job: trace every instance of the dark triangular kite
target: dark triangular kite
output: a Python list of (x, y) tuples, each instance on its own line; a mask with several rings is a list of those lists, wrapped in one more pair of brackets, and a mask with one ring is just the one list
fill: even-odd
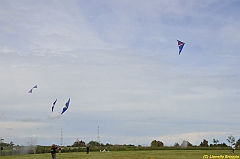
[(30, 89), (28, 93), (32, 93), (33, 89), (38, 87), (37, 86), (36, 84), (35, 86)]
[(57, 100), (57, 99), (53, 102), (52, 111), (53, 112), (55, 104), (56, 104)]
[(61, 114), (62, 114), (68, 109), (70, 102), (70, 97), (69, 99), (65, 105), (65, 107), (63, 109)]
[(184, 42), (177, 40), (178, 42), (179, 52), (179, 56), (185, 44)]

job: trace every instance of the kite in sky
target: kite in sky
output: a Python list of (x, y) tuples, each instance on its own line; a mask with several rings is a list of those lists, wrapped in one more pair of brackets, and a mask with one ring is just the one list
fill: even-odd
[(32, 93), (33, 89), (38, 87), (37, 86), (36, 84), (34, 87), (32, 87), (28, 93)]
[(178, 42), (179, 52), (179, 56), (183, 48), (185, 43), (181, 41), (177, 40)]
[(57, 99), (53, 102), (52, 111), (53, 112), (55, 104), (56, 104), (57, 100)]
[(68, 109), (70, 102), (70, 97), (69, 99), (65, 105), (65, 107), (63, 109), (61, 114), (62, 114)]

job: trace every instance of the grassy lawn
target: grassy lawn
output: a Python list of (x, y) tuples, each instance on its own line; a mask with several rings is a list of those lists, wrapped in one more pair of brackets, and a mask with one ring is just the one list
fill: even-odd
[[(233, 155), (230, 150), (150, 150), (148, 151), (115, 151), (102, 153), (98, 152), (91, 152), (87, 154), (83, 152), (63, 153), (57, 153), (57, 159), (161, 159), (187, 159), (185, 158), (194, 159), (199, 159), (204, 158), (204, 155), (207, 155), (208, 158), (240, 158), (240, 151), (236, 150), (235, 154)], [(28, 159), (32, 158), (37, 159), (47, 159), (47, 158), (51, 159), (51, 155), (49, 153), (47, 154), (33, 154), (29, 155), (7, 156), (1, 156), (0, 159)], [(219, 157), (213, 157), (215, 156), (221, 156)]]

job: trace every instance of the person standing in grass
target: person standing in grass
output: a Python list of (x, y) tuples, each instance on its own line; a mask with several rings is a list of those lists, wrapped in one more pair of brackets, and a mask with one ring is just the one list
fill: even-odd
[(54, 143), (51, 147), (51, 153), (52, 159), (56, 159), (56, 150), (57, 148), (55, 144)]
[(234, 155), (235, 147), (235, 143), (233, 143), (232, 146), (232, 152)]
[(90, 150), (89, 146), (87, 146), (86, 152), (88, 155)]

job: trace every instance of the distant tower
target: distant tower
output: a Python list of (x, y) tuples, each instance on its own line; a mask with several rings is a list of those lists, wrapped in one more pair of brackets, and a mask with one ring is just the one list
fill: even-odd
[(98, 137), (97, 135), (98, 141), (101, 147), (100, 139), (99, 126), (98, 127)]
[(63, 146), (63, 133), (61, 128), (61, 134), (60, 145)]

